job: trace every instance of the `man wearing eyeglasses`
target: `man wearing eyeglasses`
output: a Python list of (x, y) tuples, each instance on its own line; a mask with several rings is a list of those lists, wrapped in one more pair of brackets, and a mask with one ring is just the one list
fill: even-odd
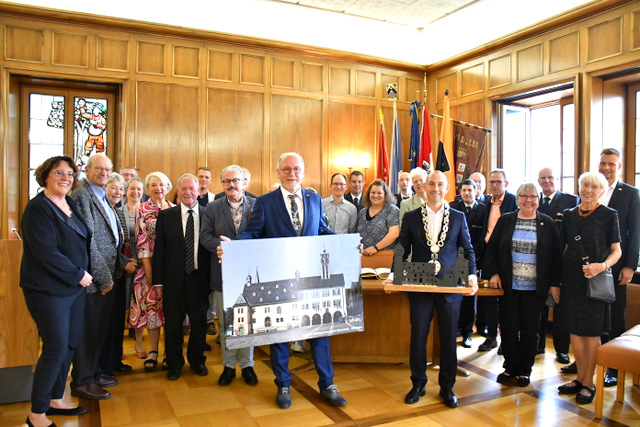
[[(335, 234), (327, 225), (324, 218), (321, 197), (317, 194), (301, 187), (304, 176), (304, 160), (298, 153), (283, 153), (278, 160), (277, 174), (281, 184), (280, 188), (257, 198), (245, 230), (237, 235), (236, 239), (270, 238), (279, 237), (313, 236), (331, 234)], [(322, 397), (335, 406), (343, 406), (347, 403), (340, 395), (333, 381), (334, 374), (328, 337), (308, 339), (319, 380), (318, 383)], [(275, 382), (278, 388), (276, 403), (282, 410), (291, 406), (291, 374), (288, 367), (289, 357), (289, 343), (279, 343), (270, 345), (271, 367), (276, 377)]]
[(213, 292), (216, 310), (218, 314), (221, 343), (222, 360), (224, 368), (218, 380), (218, 384), (222, 386), (229, 385), (236, 376), (236, 364), (240, 364), (242, 376), (246, 384), (253, 385), (258, 384), (258, 379), (253, 368), (254, 364), (254, 347), (249, 347), (238, 350), (229, 350), (225, 348), (225, 330), (224, 309), (222, 295), (222, 278), (221, 265), (218, 261), (216, 251), (222, 237), (233, 238), (246, 227), (248, 215), (255, 203), (255, 199), (244, 194), (245, 182), (243, 168), (236, 165), (230, 165), (223, 169), (220, 176), (225, 195), (225, 197), (217, 199), (208, 205), (203, 216), (200, 241), (206, 249), (212, 253), (211, 266), (210, 288)]
[(121, 247), (124, 241), (118, 217), (106, 197), (106, 185), (113, 170), (113, 163), (105, 154), (95, 154), (89, 158), (86, 167), (86, 177), (79, 188), (72, 192), (71, 196), (77, 204), (79, 211), (92, 233), (90, 253), (90, 273), (93, 277), (93, 282), (87, 289), (87, 300), (86, 304), (83, 336), (77, 348), (73, 362), (71, 389), (71, 395), (97, 400), (109, 398), (111, 394), (103, 388), (118, 384), (116, 377), (103, 375), (99, 367), (99, 358), (104, 345), (114, 303), (114, 292), (112, 292), (115, 280), (123, 269), (131, 275), (135, 270), (135, 265), (131, 265), (128, 258), (121, 253)]
[(344, 197), (344, 193), (347, 185), (347, 180), (345, 175), (341, 173), (335, 173), (331, 178), (331, 196), (322, 200), (326, 220), (329, 228), (338, 234), (346, 234), (356, 232), (357, 216), (357, 210), (354, 204), (346, 201)]

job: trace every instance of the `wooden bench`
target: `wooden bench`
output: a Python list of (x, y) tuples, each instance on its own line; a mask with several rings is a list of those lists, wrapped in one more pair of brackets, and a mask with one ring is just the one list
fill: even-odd
[(629, 372), (633, 374), (633, 384), (637, 386), (640, 380), (640, 324), (627, 331), (620, 336), (599, 347), (597, 351), (596, 364), (597, 362), (596, 376), (595, 417), (599, 419), (602, 418), (603, 406), (604, 378), (607, 368), (618, 369), (618, 381), (616, 395), (616, 402), (624, 402), (625, 373)]

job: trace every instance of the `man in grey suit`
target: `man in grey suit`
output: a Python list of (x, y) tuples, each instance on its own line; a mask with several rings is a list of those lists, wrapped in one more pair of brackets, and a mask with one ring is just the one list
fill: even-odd
[(97, 154), (90, 157), (86, 166), (86, 177), (81, 186), (70, 194), (93, 236), (90, 251), (90, 273), (93, 277), (93, 283), (88, 287), (83, 336), (77, 349), (73, 362), (71, 389), (71, 395), (92, 399), (106, 399), (112, 395), (103, 388), (118, 384), (115, 377), (102, 375), (98, 363), (104, 344), (114, 303), (114, 294), (113, 289), (116, 269), (124, 269), (131, 274), (136, 267), (128, 264), (129, 260), (119, 251), (124, 241), (118, 217), (106, 197), (106, 185), (113, 168), (112, 162), (105, 154)]
[(221, 181), (226, 197), (220, 198), (207, 205), (202, 221), (200, 240), (202, 244), (215, 258), (211, 260), (211, 270), (210, 287), (213, 292), (219, 320), (222, 349), (222, 358), (224, 369), (218, 380), (218, 385), (228, 386), (236, 375), (235, 365), (239, 362), (245, 384), (254, 385), (259, 382), (254, 370), (253, 347), (244, 348), (239, 350), (226, 350), (225, 345), (224, 307), (222, 297), (222, 284), (221, 265), (216, 254), (217, 248), (220, 244), (221, 237), (233, 238), (246, 227), (248, 214), (253, 207), (255, 199), (247, 196), (244, 192), (246, 183), (242, 167), (235, 165), (231, 165), (224, 168), (221, 173)]

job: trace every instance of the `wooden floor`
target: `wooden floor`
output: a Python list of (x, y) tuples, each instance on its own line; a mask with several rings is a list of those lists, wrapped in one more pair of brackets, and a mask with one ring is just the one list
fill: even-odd
[[(494, 381), (501, 371), (502, 359), (495, 350), (480, 354), (475, 348), (484, 341), (480, 336), (473, 336), (474, 349), (458, 349), (459, 365), (471, 372), (470, 377), (459, 375), (454, 390), (459, 398), (459, 406), (456, 410), (445, 407), (438, 396), (437, 369), (430, 368), (426, 395), (416, 405), (406, 405), (403, 398), (410, 388), (409, 365), (354, 364), (335, 364), (335, 382), (348, 404), (345, 408), (335, 408), (327, 404), (318, 396), (316, 370), (308, 370), (310, 353), (292, 356), (289, 367), (297, 369), (293, 377), (292, 408), (280, 410), (275, 403), (276, 390), (267, 354), (256, 348), (255, 367), (260, 383), (256, 386), (248, 386), (238, 376), (229, 387), (217, 386), (217, 380), (222, 370), (219, 344), (215, 344), (215, 337), (207, 336), (213, 348), (207, 357), (208, 377), (198, 377), (185, 366), (181, 379), (169, 382), (164, 371), (145, 373), (133, 350), (133, 340), (125, 338), (125, 362), (134, 366), (133, 372), (118, 375), (120, 384), (109, 389), (114, 396), (102, 402), (84, 400), (80, 403), (90, 408), (89, 413), (79, 417), (51, 417), (57, 425), (69, 427), (82, 426), (230, 426), (378, 426), (529, 426), (582, 426), (599, 423), (594, 417), (594, 404), (577, 406), (573, 396), (562, 396), (557, 393), (557, 386), (570, 380), (571, 376), (559, 373), (560, 364), (556, 363), (551, 340), (547, 339), (547, 354), (537, 356), (529, 387), (504, 386)], [(614, 403), (615, 388), (605, 390), (603, 425), (640, 426), (640, 389), (631, 385), (631, 379), (628, 375), (624, 404)], [(0, 426), (22, 426), (29, 409), (29, 403), (0, 405)], [(78, 400), (71, 396), (66, 397), (74, 403)]]

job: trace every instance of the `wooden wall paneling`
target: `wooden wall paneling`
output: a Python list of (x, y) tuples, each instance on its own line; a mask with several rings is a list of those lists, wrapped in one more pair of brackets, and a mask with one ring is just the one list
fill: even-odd
[(423, 101), (423, 80), (406, 77), (406, 95), (404, 99), (407, 102), (412, 102), (416, 100), (422, 103)]
[[(613, 147), (619, 149), (623, 154), (627, 130), (626, 120), (627, 116), (627, 83), (622, 83), (615, 79), (602, 81), (603, 123), (602, 138), (607, 147)], [(597, 158), (599, 162), (599, 154)]]
[(302, 61), (301, 65), (300, 90), (323, 92), (325, 87), (324, 84), (324, 65)]
[[(396, 75), (392, 75), (381, 72), (381, 100), (385, 100), (389, 99), (386, 90), (386, 84), (397, 84), (399, 89), (401, 86), (400, 81), (400, 77)], [(386, 114), (385, 117), (386, 119)]]
[(466, 96), (477, 93), (482, 92), (484, 89), (485, 64), (483, 62), (461, 70), (461, 96)]
[(295, 61), (286, 59), (272, 58), (271, 61), (271, 85), (274, 87), (278, 87), (291, 89), (295, 89), (295, 76), (294, 78)]
[(351, 93), (351, 70), (348, 68), (339, 67), (335, 66), (330, 66), (329, 71), (329, 93), (335, 94), (339, 94), (348, 95)]
[(137, 154), (137, 165), (140, 170), (140, 175), (144, 176), (153, 171), (162, 171), (170, 178), (175, 188), (177, 178), (184, 173), (189, 172), (193, 173), (197, 166), (198, 126), (198, 87), (172, 84), (165, 84), (145, 82), (138, 82), (136, 98), (136, 121), (135, 125)]
[(444, 101), (445, 91), (448, 90), (449, 92), (449, 99), (451, 100), (456, 98), (458, 93), (457, 88), (457, 74), (458, 73), (455, 72), (436, 78), (436, 94), (437, 92), (436, 101), (439, 103)]
[(617, 17), (587, 28), (587, 33), (588, 39), (587, 48), (588, 62), (592, 62), (622, 54), (622, 16)]
[(377, 73), (363, 70), (356, 70), (356, 96), (363, 97), (371, 98), (375, 97), (376, 74)]
[(264, 86), (265, 84), (265, 57), (256, 55), (240, 53), (240, 83), (244, 84)]
[(4, 60), (37, 63), (42, 64), (44, 61), (44, 47), (45, 37), (44, 30), (35, 28), (27, 28), (11, 25), (4, 25), (4, 41), (3, 45), (4, 49)]
[(491, 89), (507, 85), (511, 83), (511, 54), (489, 60), (489, 67), (488, 71), (489, 87)]
[(83, 34), (73, 33), (62, 31), (53, 31), (52, 58), (52, 64), (73, 67), (87, 68), (89, 63), (89, 34)]
[(631, 12), (631, 51), (635, 50), (640, 49), (640, 10)]
[(100, 36), (96, 36), (96, 68), (100, 70), (113, 71), (129, 71), (129, 40), (127, 39), (116, 38)]
[(575, 31), (568, 34), (556, 38), (552, 38), (549, 42), (549, 73), (553, 73), (575, 67), (580, 64), (580, 42), (579, 31)]
[(303, 182), (303, 187), (312, 187), (321, 192), (324, 183), (322, 172), (323, 159), (325, 155), (322, 150), (323, 126), (323, 106), (321, 100), (300, 98), (291, 96), (273, 95), (271, 101), (270, 142), (271, 140), (270, 152), (263, 153), (269, 160), (269, 185), (278, 181), (276, 172), (278, 156), (286, 152), (297, 152), (302, 156), (305, 162), (305, 176)]
[(262, 158), (264, 153), (263, 146), (263, 103), (264, 93), (210, 88), (207, 91), (206, 125), (207, 164), (212, 170), (213, 182), (211, 187), (213, 192), (223, 191), (218, 179), (221, 169), (229, 165), (235, 164), (249, 169), (252, 175), (249, 191), (255, 194), (261, 194)]
[(166, 65), (166, 53), (167, 47), (165, 43), (153, 42), (142, 40), (138, 40), (137, 45), (137, 55), (136, 60), (137, 66), (136, 71), (140, 74), (165, 75)]
[(196, 46), (191, 46), (173, 45), (173, 54), (172, 56), (173, 60), (172, 73), (174, 77), (200, 78), (200, 48)]
[(521, 50), (518, 50), (516, 54), (517, 60), (517, 67), (516, 71), (517, 77), (517, 81), (527, 80), (533, 78), (543, 76), (543, 47), (542, 43), (540, 43)]
[(238, 76), (238, 73), (234, 73), (234, 53), (229, 51), (223, 51), (215, 49), (207, 49), (207, 78), (210, 80), (228, 82), (236, 82), (239, 80), (234, 76)]

